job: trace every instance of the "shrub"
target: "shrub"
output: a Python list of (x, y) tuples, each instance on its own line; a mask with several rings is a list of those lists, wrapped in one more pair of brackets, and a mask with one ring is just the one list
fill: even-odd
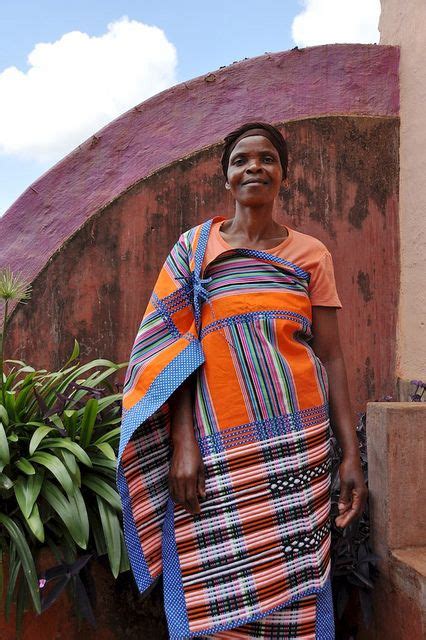
[[(3, 326), (0, 336), (0, 569), (6, 556), (8, 567), (5, 601), (5, 612), (8, 619), (12, 602), (16, 603), (17, 623), (19, 628), (23, 613), (30, 603), (38, 614), (53, 603), (66, 586), (70, 587), (77, 601), (77, 610), (93, 622), (93, 612), (79, 573), (93, 555), (106, 555), (114, 578), (129, 567), (120, 518), (122, 505), (115, 487), (116, 451), (119, 441), (122, 395), (112, 379), (127, 363), (117, 364), (104, 359), (97, 359), (85, 364), (78, 363), (79, 346), (76, 341), (70, 359), (57, 371), (37, 370), (22, 361), (2, 359), (8, 319), (8, 305), (11, 300), (21, 301), (29, 297), (29, 286), (8, 268), (0, 270), (0, 297), (4, 302)], [(39, 551), (46, 547), (50, 548), (58, 563), (39, 577), (36, 572), (36, 562)]]
[[(22, 362), (9, 360), (13, 368), (4, 376), (0, 405), (0, 491), (1, 501), (0, 522), (1, 526), (0, 539), (1, 551), (6, 551), (9, 561), (9, 576), (6, 594), (6, 616), (9, 612), (11, 601), (15, 599), (18, 612), (23, 611), (30, 598), (37, 613), (48, 607), (70, 581), (81, 590), (79, 572), (90, 556), (107, 554), (112, 573), (116, 577), (120, 571), (129, 569), (120, 520), (121, 506), (119, 496), (115, 489), (115, 452), (119, 441), (121, 395), (113, 386), (110, 379), (122, 366), (100, 359), (81, 365), (76, 361), (79, 351), (77, 342), (70, 359), (58, 372), (37, 371)], [(63, 565), (41, 579), (40, 587), (53, 579), (57, 582), (48, 597), (40, 598), (39, 583), (33, 559), (41, 547), (48, 545)], [(83, 562), (80, 556), (83, 550), (87, 552)]]

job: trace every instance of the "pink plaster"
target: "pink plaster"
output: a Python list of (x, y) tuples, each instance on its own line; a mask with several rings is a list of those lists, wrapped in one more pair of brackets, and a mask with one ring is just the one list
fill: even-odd
[(122, 115), (72, 152), (28, 188), (0, 220), (0, 246), (1, 264), (22, 271), (31, 282), (52, 256), (85, 222), (137, 182), (172, 162), (219, 141), (231, 129), (249, 119), (259, 118), (275, 123), (301, 118), (322, 115), (351, 114), (369, 116), (396, 116), (399, 109), (398, 80), (398, 48), (390, 46), (364, 45), (328, 45), (265, 55), (235, 64), (164, 91)]

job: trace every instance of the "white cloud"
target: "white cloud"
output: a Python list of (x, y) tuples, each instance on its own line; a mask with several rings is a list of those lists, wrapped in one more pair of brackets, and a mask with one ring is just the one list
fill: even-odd
[(379, 39), (378, 25), (380, 14), (380, 0), (301, 0), (304, 8), (294, 19), (292, 25), (292, 36), (295, 43), (301, 47), (332, 43), (377, 43)]
[(98, 37), (77, 31), (67, 33), (53, 43), (38, 43), (28, 56), (29, 69), (24, 72), (15, 67), (9, 67), (0, 73), (0, 153), (11, 154), (44, 162), (57, 160), (118, 115), (152, 95), (174, 84), (177, 59), (175, 47), (169, 42), (161, 29), (124, 17), (108, 25), (106, 33)]

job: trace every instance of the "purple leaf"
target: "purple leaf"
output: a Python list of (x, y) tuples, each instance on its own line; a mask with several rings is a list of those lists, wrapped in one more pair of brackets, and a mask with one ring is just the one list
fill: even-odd
[(75, 581), (76, 595), (76, 600), (77, 608), (82, 617), (88, 621), (93, 627), (96, 627), (96, 621), (92, 607), (85, 588), (83, 583), (80, 577), (76, 576), (74, 579)]
[(64, 590), (70, 580), (70, 576), (65, 576), (55, 583), (46, 595), (44, 591), (42, 594), (41, 601), (41, 608), (42, 612), (46, 611), (58, 598)]

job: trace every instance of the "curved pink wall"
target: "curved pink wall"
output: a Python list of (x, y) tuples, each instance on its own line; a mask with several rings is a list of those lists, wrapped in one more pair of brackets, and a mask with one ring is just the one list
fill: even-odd
[(33, 299), (15, 309), (6, 346), (8, 357), (24, 359), (47, 368), (61, 366), (69, 353), (75, 336), (81, 342), (82, 358), (107, 357), (120, 361), (126, 360), (151, 289), (162, 262), (181, 231), (219, 213), (231, 217), (234, 206), (223, 186), (218, 139), (241, 121), (260, 117), (280, 124), (288, 138), (290, 153), (290, 191), (281, 195), (276, 214), (281, 221), (321, 239), (333, 253), (339, 293), (343, 302), (340, 323), (354, 409), (363, 410), (366, 401), (394, 393), (396, 317), (399, 292), (398, 168), (398, 50), (391, 47), (337, 45), (276, 54), (240, 63), (164, 92), (118, 119), (56, 166), (23, 194), (0, 222), (1, 262), (26, 272), (33, 284)]
[[(74, 337), (80, 341), (83, 360), (102, 356), (125, 362), (161, 264), (180, 232), (217, 213), (232, 217), (234, 203), (225, 189), (219, 161), (220, 145), (213, 145), (172, 164), (142, 180), (93, 217), (61, 248), (34, 282), (32, 301), (15, 309), (7, 342), (8, 357), (23, 359), (47, 368), (61, 366), (71, 349)], [(290, 150), (289, 191), (282, 191), (275, 214), (281, 222), (321, 239), (333, 254), (338, 289), (343, 305), (339, 320), (354, 409), (362, 410), (366, 400), (392, 394), (394, 383), (394, 343), (399, 285), (397, 192), (398, 178), (398, 118), (330, 116), (287, 122), (283, 128)]]
[(394, 116), (398, 114), (398, 49), (390, 46), (364, 45), (329, 45), (266, 55), (238, 63), (162, 92), (126, 113), (85, 142), (27, 189), (0, 220), (0, 266), (8, 265), (23, 272), (32, 282), (54, 254), (92, 215), (96, 214), (137, 182), (165, 166), (219, 140), (238, 123), (258, 117), (275, 123), (311, 116), (349, 114), (367, 116)]
[[(354, 410), (365, 410), (365, 402), (393, 392), (395, 380), (395, 343), (399, 286), (398, 171), (399, 128), (398, 111), (398, 49), (389, 46), (336, 45), (269, 55), (239, 63), (164, 92), (122, 116), (68, 156), (27, 190), (0, 221), (0, 263), (25, 272), (34, 285), (30, 303), (18, 307), (13, 315), (6, 346), (7, 357), (27, 359), (36, 366), (54, 367), (62, 365), (76, 337), (80, 342), (83, 360), (100, 356), (119, 361), (127, 359), (135, 333), (162, 260), (181, 231), (215, 214), (232, 215), (233, 203), (225, 191), (219, 163), (219, 139), (238, 123), (258, 117), (280, 124), (288, 140), (290, 152), (290, 191), (282, 193), (277, 206), (278, 220), (321, 239), (333, 253), (338, 289), (343, 305), (339, 320)], [(126, 638), (143, 628), (150, 637), (165, 637), (164, 624), (147, 600), (144, 606), (117, 582), (100, 578), (97, 631), (82, 628), (86, 637), (105, 640)], [(79, 638), (82, 632), (62, 599), (47, 617), (25, 622), (23, 638), (44, 632), (46, 639), (68, 621), (67, 638)], [(7, 630), (0, 624), (6, 638), (15, 637), (12, 625)]]

